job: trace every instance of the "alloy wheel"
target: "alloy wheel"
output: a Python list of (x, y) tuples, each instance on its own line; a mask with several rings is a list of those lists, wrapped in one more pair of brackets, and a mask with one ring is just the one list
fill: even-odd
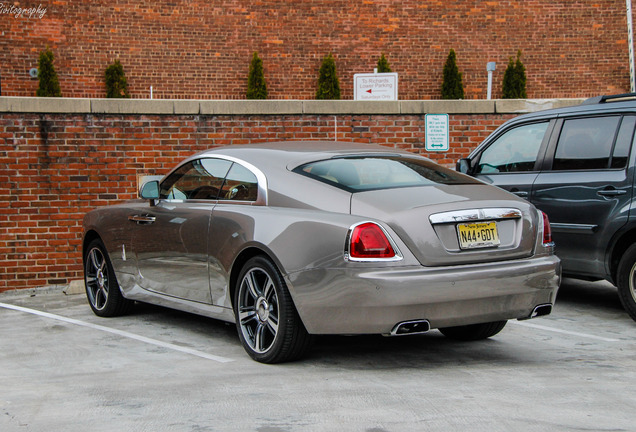
[(240, 328), (246, 342), (255, 353), (261, 354), (267, 352), (275, 343), (279, 327), (279, 303), (275, 285), (268, 273), (261, 268), (255, 267), (244, 275), (239, 288), (238, 317)]
[(107, 305), (109, 290), (109, 279), (107, 263), (104, 255), (99, 248), (95, 247), (87, 254), (85, 266), (85, 279), (88, 297), (91, 304), (96, 310), (103, 310)]

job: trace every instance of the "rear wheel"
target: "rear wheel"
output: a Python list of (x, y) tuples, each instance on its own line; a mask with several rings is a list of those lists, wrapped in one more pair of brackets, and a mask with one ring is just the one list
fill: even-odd
[(301, 357), (309, 350), (311, 338), (300, 319), (285, 283), (279, 272), (273, 263), (265, 257), (258, 256), (249, 260), (244, 266), (239, 276), (234, 300), (236, 321), (239, 336), (245, 350), (254, 360), (264, 363), (277, 363), (295, 360)]
[(115, 274), (104, 245), (100, 239), (95, 239), (88, 246), (84, 259), (84, 275), (86, 291), (90, 306), (94, 313), (99, 316), (106, 317), (111, 317), (121, 315), (128, 311), (132, 302), (124, 298), (120, 290)]
[(469, 325), (443, 328), (439, 329), (442, 334), (449, 338), (457, 340), (468, 341), (472, 341), (485, 339), (495, 335), (501, 331), (506, 326), (507, 320), (497, 321), (493, 322)]
[(632, 319), (636, 321), (636, 245), (631, 245), (623, 255), (619, 263), (617, 274), (617, 287), (620, 300), (624, 308)]

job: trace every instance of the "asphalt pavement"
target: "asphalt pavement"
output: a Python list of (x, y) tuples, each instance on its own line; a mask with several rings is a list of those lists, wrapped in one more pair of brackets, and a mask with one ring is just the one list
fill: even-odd
[(0, 294), (0, 432), (25, 431), (253, 431), (257, 432), (338, 431), (384, 432), (393, 431), (636, 431), (636, 325), (621, 308), (615, 288), (604, 282), (584, 282), (565, 279), (552, 315), (524, 322), (511, 321), (499, 335), (481, 342), (459, 342), (448, 340), (435, 330), (420, 336), (386, 338), (379, 336), (346, 337), (320, 336), (306, 360), (280, 365), (265, 365), (254, 362), (243, 351), (234, 327), (219, 321), (140, 303), (128, 316), (106, 319), (93, 315), (83, 295), (65, 295), (60, 288), (12, 291)]

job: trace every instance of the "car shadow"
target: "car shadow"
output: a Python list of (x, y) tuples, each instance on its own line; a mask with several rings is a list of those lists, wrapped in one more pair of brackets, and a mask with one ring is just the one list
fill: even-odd
[(399, 337), (385, 337), (378, 335), (352, 336), (322, 336), (316, 337), (312, 350), (304, 361), (317, 366), (356, 370), (363, 369), (385, 370), (408, 369), (444, 369), (455, 366), (466, 367), (477, 367), (484, 365), (491, 367), (499, 366), (508, 367), (515, 365), (539, 364), (553, 360), (551, 355), (545, 356), (537, 352), (536, 347), (509, 343), (510, 339), (497, 336), (486, 340), (465, 342), (457, 341), (447, 338), (437, 331), (433, 330), (428, 334)]
[(587, 281), (568, 278), (564, 278), (558, 292), (556, 305), (565, 304), (581, 307), (588, 307), (593, 308), (598, 311), (604, 310), (608, 312), (624, 311), (617, 294), (617, 289), (613, 285), (606, 281)]
[[(386, 337), (379, 335), (342, 336), (338, 335), (323, 335), (315, 336), (310, 351), (300, 361), (284, 364), (310, 365), (316, 367), (351, 369), (377, 369), (444, 368), (454, 365), (502, 364), (525, 363), (532, 360), (535, 350), (510, 344), (508, 340), (498, 340), (498, 336), (483, 341), (463, 342), (448, 339), (435, 329), (426, 334), (398, 337)], [(136, 303), (134, 308), (127, 317), (132, 321), (152, 326), (158, 326), (188, 334), (180, 344), (205, 350), (205, 346), (200, 346), (208, 339), (215, 345), (221, 344), (233, 347), (232, 351), (251, 361), (248, 356), (242, 349), (235, 325), (218, 320), (150, 304)], [(539, 363), (547, 360), (538, 358)], [(511, 329), (505, 328), (501, 334)]]

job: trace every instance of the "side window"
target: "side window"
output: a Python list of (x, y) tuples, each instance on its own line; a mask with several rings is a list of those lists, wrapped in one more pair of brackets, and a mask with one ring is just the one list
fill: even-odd
[(564, 121), (558, 142), (552, 168), (554, 170), (584, 170), (605, 169), (609, 167), (617, 128), (620, 120), (619, 116), (572, 119)]
[(185, 164), (172, 173), (161, 185), (160, 197), (164, 199), (175, 199), (179, 200), (188, 199), (202, 199), (217, 200), (225, 177), (232, 163), (229, 161), (218, 159), (205, 158), (192, 161)]
[(622, 121), (615, 145), (610, 164), (610, 168), (618, 169), (625, 168), (627, 165), (629, 154), (632, 144), (634, 132), (634, 128), (636, 124), (636, 116), (625, 116)]
[(493, 142), (481, 155), (476, 172), (485, 174), (494, 173), (502, 173), (528, 171), (533, 171), (544, 136), (548, 127), (549, 122), (540, 122), (521, 126), (507, 131)]
[(234, 163), (227, 174), (220, 194), (219, 199), (239, 201), (256, 201), (258, 193), (258, 184), (256, 176), (251, 171), (237, 163)]

